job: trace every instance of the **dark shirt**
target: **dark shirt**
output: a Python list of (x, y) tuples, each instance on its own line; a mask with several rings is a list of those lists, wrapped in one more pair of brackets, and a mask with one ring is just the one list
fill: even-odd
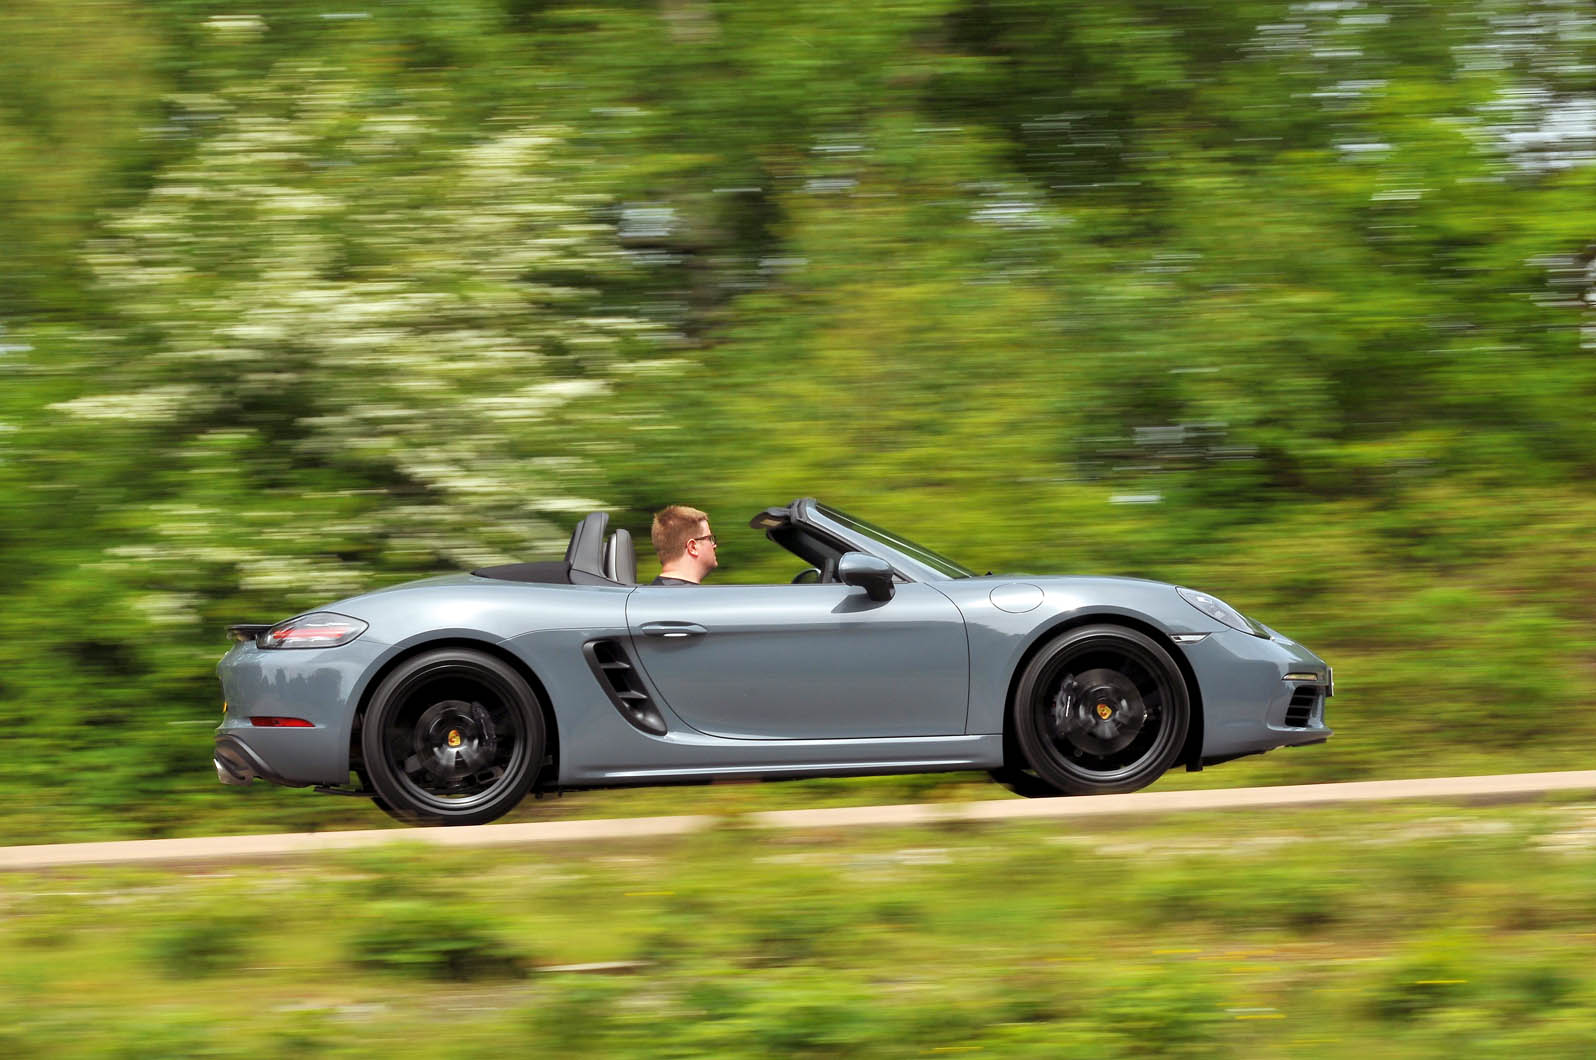
[(660, 586), (694, 586), (698, 584), (687, 580), (669, 577), (661, 575), (653, 580), (649, 585)]

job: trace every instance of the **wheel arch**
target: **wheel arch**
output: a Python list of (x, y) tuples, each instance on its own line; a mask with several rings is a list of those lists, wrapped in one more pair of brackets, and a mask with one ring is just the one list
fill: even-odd
[(1189, 660), (1167, 634), (1150, 622), (1133, 616), (1115, 612), (1092, 612), (1061, 617), (1038, 631), (1023, 651), (1010, 676), (1004, 700), (1003, 739), (1005, 764), (1022, 761), (1012, 728), (1014, 700), (1021, 677), (1032, 659), (1051, 642), (1074, 629), (1092, 625), (1119, 626), (1145, 634), (1164, 648), (1175, 662), (1187, 689), (1190, 712), (1186, 739), (1175, 761), (1189, 769), (1200, 768), (1204, 736), (1204, 711), (1201, 689)]
[(440, 648), (458, 648), (478, 651), (510, 666), (530, 686), (537, 698), (544, 723), (545, 763), (540, 763), (533, 790), (545, 787), (544, 780), (557, 776), (559, 756), (559, 732), (552, 700), (543, 681), (524, 659), (495, 642), (461, 635), (452, 635), (413, 644), (396, 653), (368, 676), (351, 723), (349, 751), (351, 769), (362, 762), (361, 735), (363, 720), (375, 691), (390, 672), (406, 661), (420, 654)]

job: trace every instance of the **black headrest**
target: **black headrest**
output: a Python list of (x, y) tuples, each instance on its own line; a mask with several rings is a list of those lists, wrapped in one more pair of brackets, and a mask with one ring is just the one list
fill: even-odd
[(634, 545), (630, 532), (623, 528), (612, 533), (605, 547), (603, 560), (605, 576), (610, 580), (625, 585), (636, 585), (636, 561)]
[(565, 560), (575, 581), (580, 574), (604, 579), (603, 553), (604, 549), (604, 538), (609, 518), (605, 512), (593, 512), (583, 518), (574, 531), (565, 555)]

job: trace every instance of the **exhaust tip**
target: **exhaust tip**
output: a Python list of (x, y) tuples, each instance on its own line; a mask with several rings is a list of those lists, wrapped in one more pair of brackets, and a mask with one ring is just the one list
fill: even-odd
[(254, 778), (253, 774), (242, 768), (237, 764), (229, 761), (218, 755), (214, 755), (213, 761), (218, 781), (223, 784), (233, 786), (239, 786), (248, 785)]

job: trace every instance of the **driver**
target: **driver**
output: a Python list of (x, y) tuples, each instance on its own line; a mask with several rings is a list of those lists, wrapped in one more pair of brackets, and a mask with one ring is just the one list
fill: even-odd
[(707, 514), (695, 508), (672, 504), (654, 515), (651, 532), (651, 541), (659, 557), (662, 568), (660, 575), (650, 584), (664, 586), (698, 585), (707, 574), (718, 566), (716, 537), (710, 530)]

